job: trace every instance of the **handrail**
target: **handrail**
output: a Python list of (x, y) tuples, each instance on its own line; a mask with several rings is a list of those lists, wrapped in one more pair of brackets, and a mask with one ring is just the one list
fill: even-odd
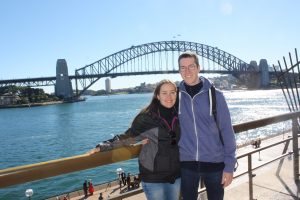
[(290, 119), (298, 118), (300, 115), (300, 111), (296, 111), (298, 112), (292, 112), (284, 114), (278, 115), (272, 117), (262, 118), (264, 119), (255, 120), (248, 122), (238, 124), (233, 126), (235, 134), (236, 133), (243, 132), (248, 130), (257, 128), (272, 124), (273, 124), (289, 120)]
[(0, 188), (2, 188), (14, 185), (42, 179), (55, 176), (96, 167), (130, 159), (137, 157), (140, 151), (140, 146), (135, 146), (131, 147), (124, 147), (112, 150), (112, 151), (99, 152), (91, 155), (86, 154), (70, 157), (38, 163), (26, 165), (4, 169), (0, 171)]
[[(254, 177), (252, 172), (266, 165), (288, 156), (292, 155), (295, 152), (284, 152), (280, 155), (262, 163), (254, 167), (252, 165), (252, 155), (254, 154), (278, 145), (283, 144), (288, 144), (294, 138), (290, 137), (289, 138), (279, 141), (275, 142), (270, 144), (264, 145), (264, 147), (255, 148), (255, 149), (248, 151), (244, 153), (238, 154), (236, 158), (238, 160), (242, 158), (247, 157), (248, 163), (248, 167), (246, 170), (234, 175), (234, 179), (238, 178), (247, 174), (248, 174), (249, 180), (249, 198), (252, 200), (253, 198), (253, 183), (252, 181), (253, 177)], [(199, 194), (202, 193), (206, 192), (206, 188), (204, 187), (198, 191)], [(298, 135), (297, 134), (298, 138), (300, 137), (299, 133)], [(115, 198), (114, 200), (120, 200)]]
[[(132, 147), (123, 147), (109, 151), (96, 153), (91, 155), (86, 154), (70, 157), (44, 162), (21, 166), (4, 169), (0, 170), (0, 188), (2, 188), (14, 185), (47, 178), (77, 171), (83, 170), (113, 163), (130, 159), (137, 157), (140, 151), (141, 146), (136, 146)], [(233, 126), (235, 133), (237, 133), (264, 126), (300, 117), (300, 111), (288, 113), (262, 119), (239, 124)]]

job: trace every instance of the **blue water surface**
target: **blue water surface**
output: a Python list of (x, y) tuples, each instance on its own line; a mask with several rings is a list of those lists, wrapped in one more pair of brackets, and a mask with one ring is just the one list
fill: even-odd
[[(0, 109), (0, 146), (1, 150), (0, 165), (0, 169), (41, 162), (83, 154), (92, 148), (101, 141), (109, 139), (113, 137), (113, 135), (122, 133), (128, 128), (135, 115), (145, 106), (151, 101), (152, 94), (131, 94), (104, 96), (88, 96), (86, 101), (37, 107), (6, 109)], [(25, 189), (32, 188), (34, 192), (33, 199), (45, 199), (59, 194), (81, 189), (84, 179), (92, 179), (94, 184), (102, 183), (116, 178), (116, 169), (120, 167), (127, 172), (138, 173), (137, 160), (133, 159), (131, 160), (69, 174), (0, 189), (0, 199), (10, 200), (11, 199), (26, 199), (25, 194)], [(224, 91), (232, 117), (233, 124), (239, 123), (288, 112), (281, 90), (268, 90), (246, 91), (238, 90), (240, 91)], [(252, 137), (254, 138), (259, 134), (272, 134), (274, 127), (262, 133), (252, 132), (243, 136), (239, 136), (238, 140), (245, 140)]]

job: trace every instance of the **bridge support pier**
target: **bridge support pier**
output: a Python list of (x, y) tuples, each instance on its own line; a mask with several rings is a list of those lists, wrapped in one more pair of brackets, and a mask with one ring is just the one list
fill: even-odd
[(266, 59), (261, 59), (259, 64), (260, 76), (260, 83), (261, 81), (260, 87), (265, 88), (263, 87), (268, 87), (270, 83), (270, 78), (268, 64)]
[(68, 70), (67, 63), (65, 59), (58, 59), (56, 65), (56, 80), (55, 91), (55, 95), (60, 98), (66, 100), (70, 99), (74, 96), (73, 95), (72, 85), (68, 75)]
[(250, 73), (246, 75), (244, 75), (243, 79), (244, 79), (246, 84), (248, 88), (255, 89), (264, 88), (268, 87), (270, 83), (269, 70), (268, 66), (267, 61), (266, 59), (261, 59), (259, 64), (258, 66), (256, 61), (251, 61), (250, 63), (250, 67), (253, 68), (253, 73)]

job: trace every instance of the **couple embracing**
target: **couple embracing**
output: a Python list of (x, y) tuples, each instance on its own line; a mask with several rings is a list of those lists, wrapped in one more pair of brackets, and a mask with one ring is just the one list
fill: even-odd
[(112, 139), (102, 142), (88, 153), (93, 153), (101, 151), (105, 151), (122, 146), (127, 146), (138, 142), (143, 144), (138, 160), (139, 164), (139, 172), (143, 189), (148, 200), (178, 200), (181, 196), (183, 200), (197, 200), (200, 177), (203, 181), (207, 191), (208, 200), (222, 200), (224, 197), (224, 188), (231, 184), (233, 177), (233, 173), (236, 160), (235, 156), (236, 146), (235, 137), (227, 104), (223, 95), (220, 91), (214, 89), (211, 82), (207, 79), (199, 76), (200, 68), (199, 62), (197, 54), (190, 52), (184, 52), (178, 57), (179, 72), (183, 80), (178, 87), (172, 81), (166, 80), (162, 80), (156, 87), (150, 104), (140, 111), (140, 112), (134, 119), (129, 129), (123, 134), (116, 136)]

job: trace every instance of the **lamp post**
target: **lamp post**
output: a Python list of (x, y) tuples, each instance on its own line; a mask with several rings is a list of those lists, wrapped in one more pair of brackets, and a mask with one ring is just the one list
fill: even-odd
[(30, 200), (32, 195), (33, 195), (33, 190), (31, 189), (27, 189), (25, 192), (26, 198), (27, 196), (29, 200)]

